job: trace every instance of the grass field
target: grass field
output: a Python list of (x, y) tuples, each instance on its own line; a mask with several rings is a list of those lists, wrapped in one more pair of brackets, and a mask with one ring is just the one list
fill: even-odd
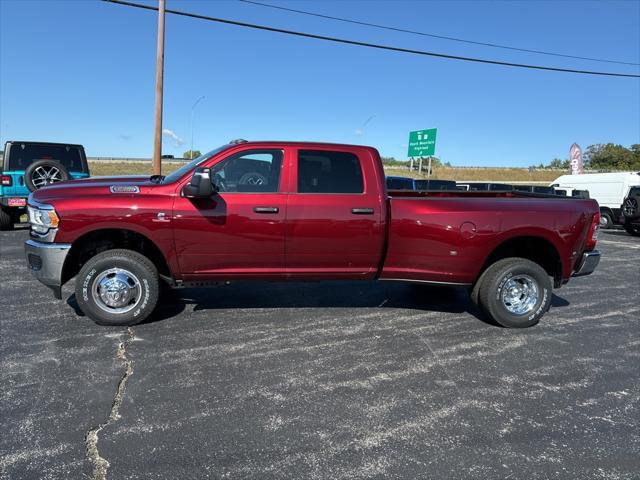
[[(433, 169), (433, 179), (447, 179), (459, 181), (483, 181), (506, 182), (524, 182), (549, 183), (564, 172), (552, 170), (537, 170), (530, 172), (525, 168), (468, 168), (441, 167)], [(90, 173), (94, 176), (128, 175), (135, 174), (152, 174), (151, 162), (117, 162), (89, 161)], [(386, 175), (406, 176), (416, 178), (426, 178), (426, 175), (420, 175), (417, 171), (409, 172), (407, 168), (397, 167), (385, 167)], [(170, 173), (184, 164), (180, 162), (165, 162), (161, 165), (163, 174)]]
[[(463, 181), (481, 181), (504, 182), (539, 182), (550, 183), (565, 172), (554, 170), (535, 170), (531, 172), (526, 168), (466, 168), (444, 167), (437, 167), (433, 169), (432, 179), (437, 179)], [(386, 174), (416, 178), (426, 178), (426, 175), (420, 174), (416, 171), (410, 172), (407, 168), (389, 167), (385, 167)]]
[[(148, 174), (152, 175), (152, 166), (151, 162), (121, 162), (89, 161), (89, 169), (92, 176), (107, 176)], [(170, 162), (162, 161), (162, 173), (167, 174), (175, 170), (185, 163), (179, 162)]]

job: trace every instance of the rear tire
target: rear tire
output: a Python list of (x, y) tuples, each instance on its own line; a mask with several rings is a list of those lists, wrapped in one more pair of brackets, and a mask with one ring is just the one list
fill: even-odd
[(13, 217), (10, 213), (5, 211), (5, 210), (0, 208), (0, 230), (9, 230), (13, 229), (14, 224)]
[(158, 301), (159, 294), (158, 273), (156, 267), (148, 258), (137, 252), (124, 249), (106, 250), (89, 259), (81, 269), (76, 279), (75, 294), (78, 305), (83, 312), (97, 324), (116, 326), (130, 326), (140, 323), (152, 313)]
[(524, 258), (512, 257), (500, 260), (488, 267), (479, 281), (478, 300), (483, 311), (496, 322), (507, 328), (526, 328), (535, 325), (550, 307), (552, 295), (552, 285), (549, 275), (540, 265)]
[(631, 224), (629, 223), (624, 225), (625, 230), (631, 235), (636, 237), (640, 236), (640, 224)]
[(600, 228), (604, 229), (608, 229), (612, 228), (614, 223), (612, 217), (609, 213), (603, 212), (602, 211), (600, 218)]

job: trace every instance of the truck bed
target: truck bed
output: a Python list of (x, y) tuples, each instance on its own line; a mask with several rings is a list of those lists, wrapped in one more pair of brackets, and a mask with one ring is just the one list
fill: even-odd
[(522, 192), (460, 191), (445, 192), (403, 191), (390, 191), (387, 196), (390, 215), (389, 233), (386, 258), (380, 277), (384, 279), (412, 279), (419, 281), (427, 278), (431, 281), (452, 284), (469, 285), (476, 279), (487, 259), (487, 254), (511, 238), (528, 236), (545, 239), (552, 245), (557, 246), (562, 260), (562, 277), (567, 280), (582, 252), (575, 251), (583, 241), (593, 216), (598, 212), (597, 203), (592, 200)]

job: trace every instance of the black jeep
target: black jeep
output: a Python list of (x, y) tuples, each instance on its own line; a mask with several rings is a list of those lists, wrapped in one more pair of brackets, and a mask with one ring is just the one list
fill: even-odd
[(628, 233), (634, 236), (640, 236), (640, 186), (633, 186), (630, 190), (621, 207), (622, 213), (622, 222), (625, 229)]

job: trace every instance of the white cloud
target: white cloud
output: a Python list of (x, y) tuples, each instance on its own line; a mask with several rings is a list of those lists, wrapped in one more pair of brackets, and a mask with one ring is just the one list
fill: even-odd
[(361, 129), (357, 129), (356, 131), (355, 129), (355, 134), (359, 136), (363, 135), (364, 133), (365, 132)]
[(162, 132), (163, 135), (172, 138), (175, 143), (175, 147), (179, 147), (185, 144), (184, 140), (178, 136), (175, 132), (169, 129), (163, 129)]

